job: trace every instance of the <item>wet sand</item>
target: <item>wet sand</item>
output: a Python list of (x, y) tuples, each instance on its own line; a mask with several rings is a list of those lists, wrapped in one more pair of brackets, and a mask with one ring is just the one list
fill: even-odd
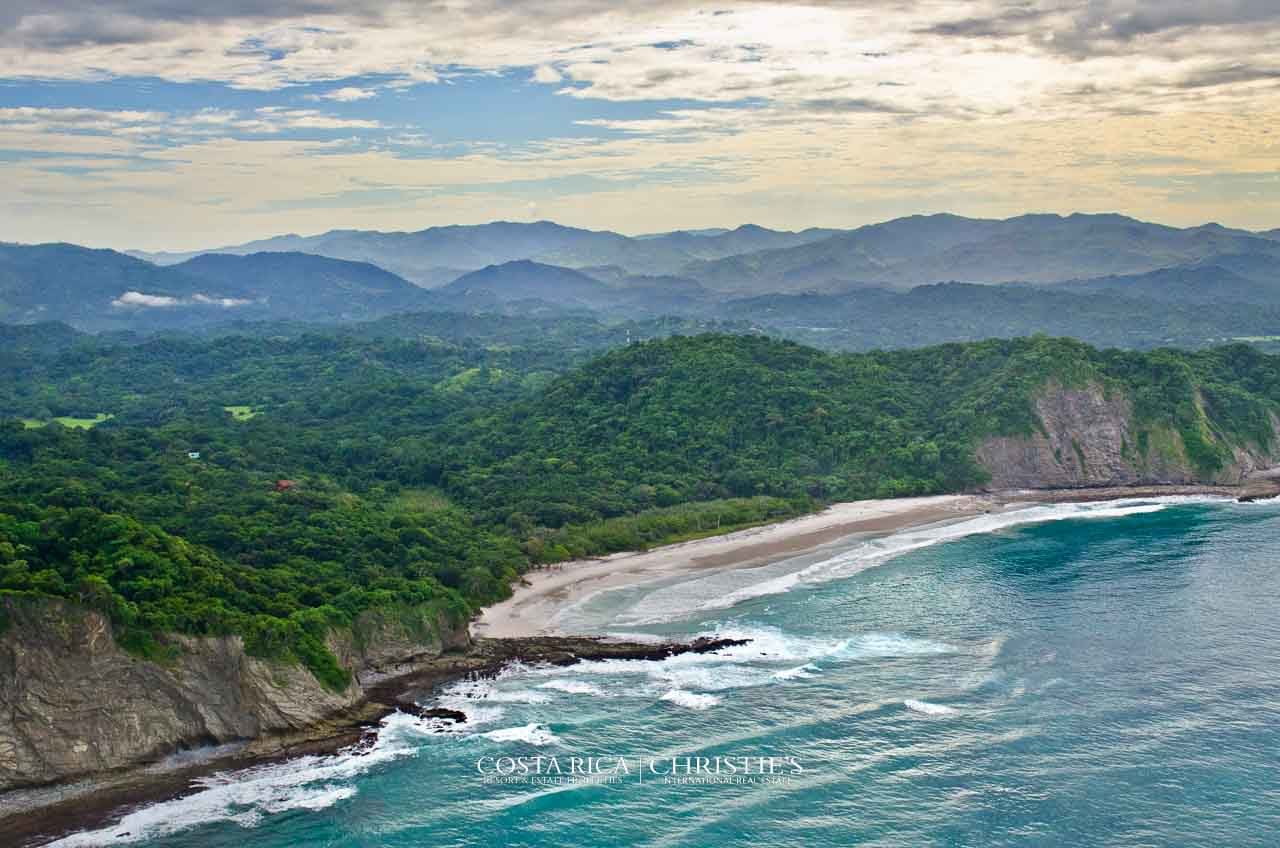
[(747, 568), (805, 552), (854, 534), (884, 534), (1031, 504), (1081, 502), (1180, 495), (1271, 496), (1280, 490), (1280, 481), (1258, 479), (1244, 486), (1182, 485), (1123, 486), (1048, 490), (1019, 490), (990, 493), (856, 501), (837, 504), (815, 514), (717, 536), (636, 552), (627, 552), (600, 558), (566, 562), (527, 573), (509, 600), (487, 608), (471, 628), (474, 635), (499, 639), (562, 634), (557, 625), (557, 614), (599, 592), (644, 583), (698, 569)]
[(598, 592), (652, 581), (692, 570), (749, 567), (806, 551), (858, 533), (885, 533), (977, 515), (1000, 507), (994, 497), (975, 495), (944, 495), (927, 497), (859, 501), (837, 504), (819, 513), (727, 534), (636, 552), (621, 553), (598, 559), (573, 561), (546, 567), (527, 574), (511, 599), (486, 609), (473, 626), (474, 635), (495, 638), (509, 638), (559, 634), (556, 619), (559, 612)]

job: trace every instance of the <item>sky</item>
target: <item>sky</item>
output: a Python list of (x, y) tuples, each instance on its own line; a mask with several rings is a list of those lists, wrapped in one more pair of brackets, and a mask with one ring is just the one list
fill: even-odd
[(1252, 229), (1280, 228), (1280, 3), (1275, 0), (840, 0), (792, 2), (386, 0), (2, 0), (0, 12), (0, 241), (62, 241), (117, 248), (192, 250), (291, 232), (307, 234), (338, 228), (414, 230), (437, 225), (550, 219), (569, 225), (634, 233), (754, 223), (777, 228), (850, 227), (909, 214), (943, 212), (999, 218), (1026, 212), (1114, 211), (1183, 227), (1209, 222)]

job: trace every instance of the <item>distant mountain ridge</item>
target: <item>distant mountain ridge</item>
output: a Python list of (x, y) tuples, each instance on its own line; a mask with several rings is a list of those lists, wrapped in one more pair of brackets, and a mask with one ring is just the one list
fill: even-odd
[(952, 215), (914, 216), (852, 230), (811, 244), (739, 255), (689, 266), (684, 272), (716, 290), (742, 292), (832, 290), (859, 284), (903, 288), (940, 282), (1000, 283), (1022, 281), (1045, 283), (1120, 274), (1138, 274), (1172, 266), (1252, 254), (1280, 268), (1280, 243), (1255, 233), (1212, 225), (1184, 229), (1143, 222), (1115, 214), (1097, 215), (1026, 215), (1004, 220), (971, 219)]
[[(338, 229), (318, 236), (281, 236), (160, 266), (124, 254), (69, 245), (0, 245), (0, 320), (18, 323), (61, 320), (88, 330), (148, 330), (216, 325), (232, 321), (355, 321), (420, 310), (543, 316), (586, 311), (617, 319), (662, 316), (769, 321), (800, 334), (812, 323), (860, 345), (850, 327), (870, 328), (880, 310), (906, 328), (911, 309), (921, 309), (920, 320), (969, 337), (946, 310), (965, 315), (977, 337), (1047, 322), (1052, 299), (1043, 293), (989, 295), (957, 289), (904, 300), (874, 294), (951, 283), (1055, 288), (1091, 300), (1076, 304), (1108, 325), (1107, 340), (1118, 339), (1108, 312), (1140, 319), (1142, 344), (1162, 339), (1280, 335), (1280, 327), (1227, 305), (1280, 306), (1280, 231), (1257, 233), (1210, 224), (1180, 229), (1112, 214), (1024, 215), (1002, 220), (939, 214), (912, 216), (847, 230), (779, 231), (756, 226), (662, 233), (636, 237), (540, 222), (440, 227), (401, 234)], [(845, 327), (799, 317), (815, 302), (779, 300), (770, 296), (807, 293), (839, 295), (830, 305)], [(981, 313), (981, 302), (992, 308), (1021, 310), (1013, 321)], [(1189, 304), (1217, 309), (1205, 319), (1184, 313)], [(1134, 303), (1177, 307), (1141, 313)], [(931, 342), (929, 326), (907, 334)], [(1168, 334), (1152, 321), (1157, 315), (1171, 323)], [(1053, 319), (1049, 324), (1064, 329), (1080, 325)]]
[[(915, 215), (847, 230), (814, 228), (793, 232), (746, 225), (730, 230), (675, 231), (630, 238), (619, 233), (566, 227), (549, 221), (437, 227), (414, 232), (336, 230), (314, 236), (287, 235), (213, 251), (240, 254), (269, 250), (301, 252), (375, 264), (427, 288), (441, 287), (471, 271), (523, 260), (584, 271), (613, 265), (629, 275), (671, 275), (694, 279), (710, 290), (740, 295), (787, 291), (837, 290), (857, 284), (903, 288), (940, 282), (1001, 283), (1019, 281), (1043, 283), (1145, 273), (1169, 267), (1208, 261), (1253, 280), (1256, 274), (1237, 266), (1239, 256), (1268, 268), (1280, 263), (1280, 229), (1259, 233), (1208, 224), (1187, 229), (1149, 223), (1118, 214), (1029, 214), (1002, 220), (971, 218), (950, 214)], [(166, 264), (190, 254), (137, 254)]]
[(691, 311), (700, 311), (713, 297), (695, 281), (672, 276), (628, 275), (610, 265), (608, 274), (590, 275), (576, 270), (524, 260), (492, 266), (470, 273), (431, 293), (439, 305), (471, 311), (493, 309), (523, 301), (539, 301), (562, 308), (581, 308), (607, 311), (630, 310), (640, 314), (687, 314)]
[(429, 306), (429, 294), (405, 280), (369, 263), (358, 263), (299, 253), (260, 253), (243, 256), (208, 254), (165, 268), (111, 250), (93, 250), (69, 244), (29, 245), (0, 245), (0, 320), (16, 323), (64, 321), (86, 330), (182, 328), (235, 320), (293, 319), (318, 321), (361, 320)]
[[(618, 265), (633, 273), (657, 274), (672, 273), (693, 261), (721, 258), (741, 252), (798, 245), (828, 237), (834, 230), (811, 229), (796, 233), (772, 230), (750, 224), (725, 232), (700, 233), (680, 231), (635, 238), (612, 232), (567, 227), (547, 221), (520, 223), (500, 221), (488, 224), (435, 227), (415, 232), (392, 232), (336, 230), (314, 236), (286, 235), (200, 253), (244, 254), (265, 251), (305, 252), (341, 259), (372, 262), (430, 289), (441, 286), (469, 271), (513, 261), (526, 260), (572, 268)], [(162, 264), (177, 264), (199, 253), (132, 253), (136, 256)]]
[(229, 291), (273, 313), (286, 312), (294, 318), (318, 320), (362, 320), (427, 305), (426, 293), (408, 281), (373, 264), (340, 260), (298, 252), (261, 252), (243, 256), (206, 254), (172, 267), (177, 271), (216, 285), (220, 291)]
[(1106, 293), (1164, 303), (1206, 304), (1221, 303), (1245, 303), (1280, 305), (1280, 271), (1269, 278), (1245, 276), (1210, 260), (1203, 262), (1160, 269), (1142, 274), (1118, 275), (1082, 280), (1075, 280), (1052, 284), (1052, 289), (1082, 293)]

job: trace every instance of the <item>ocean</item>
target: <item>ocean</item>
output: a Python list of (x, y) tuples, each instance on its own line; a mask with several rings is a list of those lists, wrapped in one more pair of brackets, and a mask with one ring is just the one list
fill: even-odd
[(471, 716), (460, 728), (398, 714), (387, 719), (373, 747), (214, 776), (187, 798), (142, 807), (107, 829), (66, 838), (57, 845), (140, 845), (149, 848), (361, 848), (411, 846), (1074, 846), (1275, 846), (1280, 834), (1280, 504), (1167, 498), (1029, 508), (876, 538), (852, 538), (757, 569), (695, 572), (590, 597), (561, 618), (566, 629), (646, 639), (711, 635), (750, 638), (749, 644), (710, 655), (686, 655), (663, 661), (605, 661), (560, 668), (512, 668), (496, 679), (465, 681), (449, 687), (438, 700)]

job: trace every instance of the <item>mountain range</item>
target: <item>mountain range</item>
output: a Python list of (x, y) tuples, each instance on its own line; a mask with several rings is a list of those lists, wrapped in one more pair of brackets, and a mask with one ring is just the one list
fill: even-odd
[(229, 320), (290, 318), (315, 321), (363, 320), (431, 305), (428, 292), (374, 265), (296, 253), (261, 253), (244, 256), (205, 254), (166, 268), (111, 250), (93, 250), (69, 244), (23, 245), (4, 244), (0, 246), (0, 320), (16, 324), (55, 320), (91, 330), (177, 328), (219, 323)]
[(440, 227), (400, 233), (337, 230), (317, 236), (287, 235), (199, 254), (124, 254), (66, 244), (0, 245), (0, 320), (11, 323), (62, 320), (82, 329), (152, 330), (216, 325), (230, 321), (354, 321), (427, 310), (545, 316), (574, 312), (594, 313), (611, 320), (667, 315), (760, 323), (819, 344), (824, 332), (845, 348), (912, 340), (923, 342), (1040, 331), (1064, 331), (1102, 343), (1127, 343), (1146, 345), (1238, 336), (1280, 335), (1271, 310), (1280, 308), (1280, 229), (1257, 233), (1210, 224), (1180, 229), (1116, 215), (1025, 215), (999, 221), (942, 214), (912, 216), (849, 230), (812, 229), (790, 232), (754, 226), (630, 236), (539, 222)]
[[(519, 260), (528, 260), (574, 268), (615, 265), (636, 273), (671, 273), (695, 261), (717, 259), (745, 252), (801, 245), (826, 238), (836, 231), (815, 229), (797, 233), (777, 231), (749, 225), (730, 231), (704, 234), (682, 231), (632, 238), (614, 232), (579, 229), (544, 221), (533, 223), (496, 222), (484, 225), (436, 227), (416, 232), (391, 232), (336, 230), (315, 236), (286, 235), (206, 252), (246, 254), (268, 251), (301, 252), (348, 260), (372, 262), (430, 289), (449, 282), (468, 271)], [(149, 254), (137, 252), (133, 255), (161, 264), (177, 264), (198, 254), (186, 253)]]
[[(611, 232), (578, 229), (547, 222), (438, 227), (415, 232), (335, 231), (308, 237), (289, 235), (211, 251), (240, 254), (268, 251), (291, 251), (374, 263), (428, 288), (443, 286), (469, 271), (522, 259), (580, 270), (613, 265), (632, 275), (674, 275), (694, 279), (708, 288), (732, 294), (839, 289), (861, 284), (903, 288), (937, 282), (1045, 282), (1140, 273), (1220, 257), (1262, 257), (1269, 266), (1280, 256), (1275, 232), (1257, 233), (1211, 224), (1185, 229), (1144, 222), (1116, 214), (1025, 215), (1000, 221), (939, 214), (911, 216), (849, 230), (810, 229), (792, 233), (748, 225), (730, 231), (674, 232), (634, 238)], [(189, 259), (193, 254), (134, 254), (161, 264)]]

